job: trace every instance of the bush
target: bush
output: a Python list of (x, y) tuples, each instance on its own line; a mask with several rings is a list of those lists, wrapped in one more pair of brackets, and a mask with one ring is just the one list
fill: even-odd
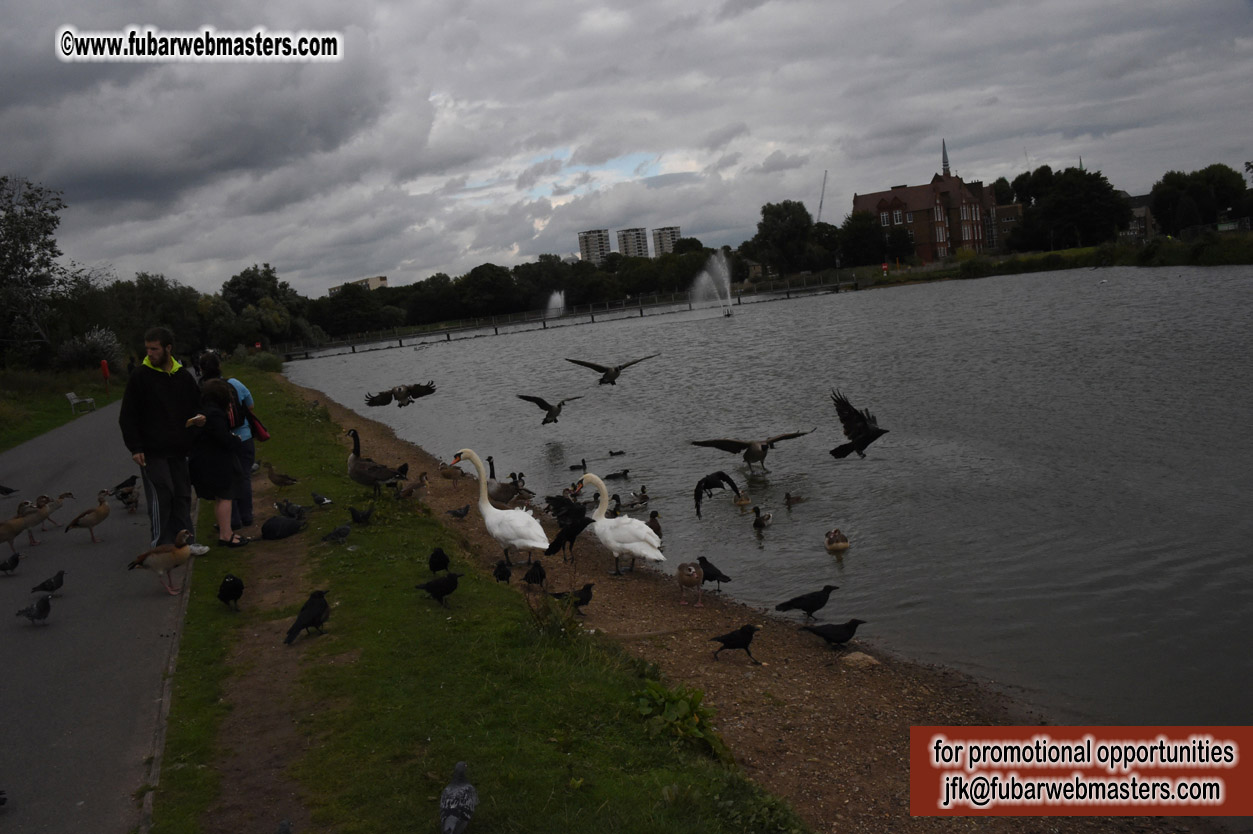
[(107, 360), (113, 373), (120, 371), (124, 364), (124, 353), (117, 337), (112, 331), (102, 327), (94, 327), (82, 336), (76, 337), (62, 344), (57, 350), (56, 363), (58, 367), (68, 370), (74, 370), (97, 367), (101, 360)]
[(268, 372), (282, 372), (283, 360), (276, 355), (268, 352), (259, 352), (248, 357), (247, 364), (260, 370)]

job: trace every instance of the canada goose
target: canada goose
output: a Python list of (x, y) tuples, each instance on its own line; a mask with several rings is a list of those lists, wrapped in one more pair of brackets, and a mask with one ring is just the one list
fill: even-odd
[(877, 419), (867, 408), (859, 411), (839, 392), (833, 389), (831, 396), (845, 436), (850, 441), (829, 451), (832, 456), (838, 459), (844, 458), (854, 451), (861, 457), (865, 457), (864, 450), (878, 438), (890, 430), (878, 428)]
[(733, 480), (725, 473), (721, 471), (717, 471), (706, 476), (697, 483), (694, 492), (694, 500), (697, 517), (701, 518), (701, 506), (704, 497), (711, 496), (714, 489), (730, 488), (736, 496), (740, 495), (740, 490)]
[(64, 533), (73, 528), (83, 528), (88, 529), (92, 542), (97, 544), (101, 541), (94, 536), (94, 527), (109, 517), (110, 509), (107, 501), (109, 490), (102, 490), (97, 494), (98, 506), (84, 511), (77, 516), (64, 528)]
[(509, 547), (528, 550), (528, 563), (531, 562), (530, 551), (534, 549), (544, 550), (549, 546), (549, 542), (540, 523), (529, 510), (521, 509), (501, 510), (492, 505), (487, 492), (487, 475), (482, 461), (474, 451), (467, 448), (458, 451), (451, 462), (455, 465), (465, 458), (475, 467), (479, 480), (479, 495), (478, 506), (488, 533), (502, 545), (506, 563), (512, 564), (509, 558)]
[(602, 375), (597, 384), (605, 384), (616, 385), (616, 380), (625, 369), (633, 365), (661, 354), (653, 354), (617, 366), (609, 367), (586, 361), (566, 358), (566, 361), (600, 372)]
[(825, 546), (828, 552), (836, 552), (848, 549), (850, 545), (849, 541), (839, 528), (835, 528), (825, 534)]
[(169, 594), (176, 595), (182, 588), (174, 588), (169, 580), (169, 572), (176, 567), (186, 564), (190, 557), (189, 531), (183, 530), (178, 531), (174, 543), (161, 545), (141, 554), (128, 564), (128, 571), (138, 567), (153, 571)]
[(546, 413), (541, 425), (546, 425), (550, 423), (557, 423), (565, 403), (582, 398), (582, 396), (575, 396), (560, 400), (556, 405), (551, 405), (542, 398), (537, 396), (517, 394), (518, 398), (532, 403), (540, 407)]
[(743, 459), (748, 465), (751, 472), (753, 463), (760, 463), (763, 471), (768, 471), (763, 463), (769, 451), (777, 442), (807, 435), (815, 429), (802, 432), (793, 432), (772, 436), (760, 441), (744, 441), (732, 439), (715, 439), (699, 441), (693, 441), (692, 445), (715, 448), (732, 453), (743, 453)]
[(593, 473), (586, 473), (580, 479), (576, 489), (581, 489), (586, 482), (598, 488), (601, 497), (596, 510), (592, 515), (593, 521), (592, 530), (597, 537), (613, 555), (615, 560), (614, 575), (621, 575), (619, 560), (626, 553), (632, 557), (631, 570), (637, 557), (656, 562), (666, 561), (660, 550), (660, 538), (644, 522), (628, 517), (608, 518), (606, 514), (609, 506), (608, 491), (603, 481)]
[(367, 406), (385, 406), (396, 400), (397, 406), (402, 408), (410, 404), (417, 399), (434, 393), (436, 389), (435, 384), (431, 381), (426, 384), (401, 385), (377, 394), (367, 394), (365, 399)]
[(687, 602), (685, 594), (687, 590), (694, 590), (698, 596), (694, 607), (703, 607), (702, 603), (703, 589), (702, 585), (704, 577), (703, 570), (698, 562), (686, 562), (679, 565), (676, 577), (680, 591), (680, 604), (686, 606)]
[(376, 497), (380, 494), (382, 485), (392, 485), (401, 480), (406, 480), (409, 465), (406, 463), (394, 469), (360, 456), (360, 438), (356, 429), (350, 429), (345, 433), (353, 438), (353, 449), (348, 458), (347, 466), (349, 477), (355, 482), (374, 489)]
[(578, 464), (572, 464), (567, 467), (571, 471), (581, 471), (586, 472), (587, 465), (585, 459), (581, 459)]
[(772, 523), (772, 513), (762, 513), (759, 506), (753, 506), (753, 512), (755, 517), (753, 523), (754, 530), (762, 531)]

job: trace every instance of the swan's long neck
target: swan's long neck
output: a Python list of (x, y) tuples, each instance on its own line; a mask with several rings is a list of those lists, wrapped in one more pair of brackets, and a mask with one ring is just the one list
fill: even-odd
[(479, 506), (482, 513), (487, 514), (488, 510), (485, 508), (496, 509), (491, 504), (488, 496), (487, 477), (487, 473), (482, 461), (476, 453), (471, 450), (466, 449), (461, 451), (460, 456), (469, 460), (474, 466), (477, 472), (479, 487)]
[(598, 521), (605, 520), (609, 505), (608, 491), (604, 482), (597, 476), (586, 472), (583, 476), (583, 480), (590, 483), (599, 490), (599, 501), (598, 506), (592, 517), (594, 521)]

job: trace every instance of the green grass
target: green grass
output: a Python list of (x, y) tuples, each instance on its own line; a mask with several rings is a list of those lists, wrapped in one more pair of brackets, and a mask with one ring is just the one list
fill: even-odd
[(0, 371), (0, 451), (4, 451), (77, 418), (64, 394), (72, 391), (81, 397), (94, 398), (98, 408), (122, 396), (126, 380), (123, 374), (110, 379), (108, 394), (100, 371), (63, 372), (23, 371)]
[[(345, 504), (366, 505), (368, 491), (349, 482), (343, 469), (348, 445), (323, 408), (308, 408), (279, 377), (232, 365), (223, 370), (248, 384), (274, 439), (258, 446), (258, 456), (302, 481), (295, 499), (306, 503), (311, 489), (334, 497), (339, 512), (315, 512), (309, 529), (310, 589), (324, 588), (333, 607), (324, 637), (296, 641), (305, 666), (291, 710), (308, 742), (307, 754), (291, 766), (318, 830), (377, 834), (436, 829), (438, 795), (457, 761), (466, 760), (481, 800), (472, 828), (503, 832), (802, 832), (808, 830), (783, 803), (763, 793), (718, 756), (706, 736), (710, 712), (682, 688), (649, 689), (650, 703), (670, 706), (661, 720), (639, 700), (656, 670), (582, 627), (555, 603), (533, 611), (520, 593), (481, 574), (469, 564), (456, 536), (431, 518), (382, 498), (371, 526), (355, 529), (348, 540), (355, 550), (320, 544), (321, 535), (343, 520)], [(223, 660), (239, 629), (271, 628), (296, 614), (296, 603), (279, 610), (250, 610), (246, 591), (242, 615), (230, 615), (215, 598), (217, 580), (228, 569), (243, 577), (264, 568), (264, 546), (213, 553), (214, 570), (195, 575), (180, 651), (165, 757), (154, 809), (154, 833), (192, 834), (220, 787), (209, 763), (227, 743), (216, 735), (227, 708), (219, 699), (228, 671)], [(453, 556), (453, 569), (467, 574), (445, 609), (413, 586), (430, 578), (425, 556), (437, 545)]]

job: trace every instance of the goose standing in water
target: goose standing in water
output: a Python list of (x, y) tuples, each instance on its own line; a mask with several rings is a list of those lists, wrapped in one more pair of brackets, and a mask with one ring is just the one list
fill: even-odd
[(645, 522), (625, 516), (614, 518), (606, 518), (609, 505), (608, 490), (601, 478), (591, 473), (585, 473), (578, 483), (576, 491), (588, 482), (599, 490), (600, 498), (596, 511), (592, 515), (593, 522), (592, 527), (593, 532), (605, 547), (613, 554), (615, 561), (614, 575), (621, 575), (620, 558), (624, 555), (631, 555), (632, 571), (637, 557), (656, 562), (666, 561), (660, 550), (661, 539)]
[(764, 462), (769, 450), (774, 447), (774, 444), (783, 440), (800, 437), (811, 433), (814, 429), (807, 431), (786, 433), (769, 437), (760, 441), (745, 441), (733, 439), (714, 439), (698, 441), (693, 441), (692, 445), (715, 448), (734, 454), (743, 453), (743, 459), (748, 465), (750, 472), (754, 463), (759, 463), (763, 471), (767, 472)]
[(597, 384), (605, 384), (616, 385), (616, 380), (625, 369), (633, 365), (661, 354), (653, 354), (617, 366), (609, 367), (586, 361), (566, 358), (566, 361), (594, 370), (603, 374)]
[(506, 565), (512, 565), (509, 555), (509, 548), (528, 551), (527, 562), (531, 562), (530, 551), (534, 549), (544, 550), (548, 548), (549, 542), (540, 523), (529, 510), (521, 509), (501, 510), (492, 505), (487, 488), (487, 472), (482, 461), (474, 451), (467, 448), (458, 451), (452, 460), (453, 465), (467, 459), (475, 468), (478, 476), (479, 490), (478, 506), (488, 533), (503, 546)]

